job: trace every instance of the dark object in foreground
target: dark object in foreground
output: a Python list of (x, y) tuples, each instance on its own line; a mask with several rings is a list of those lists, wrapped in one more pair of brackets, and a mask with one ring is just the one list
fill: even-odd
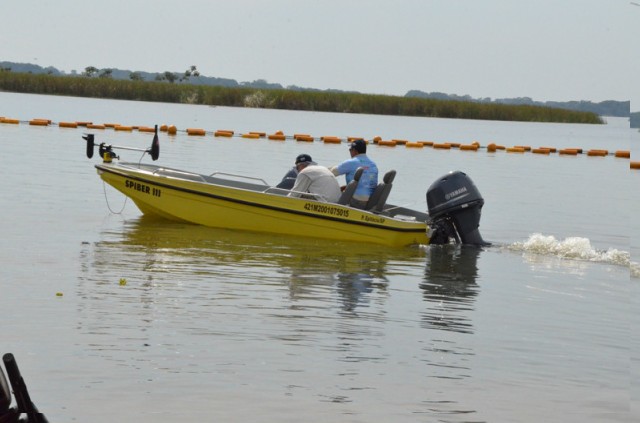
[(15, 407), (11, 407), (12, 402), (11, 392), (3, 371), (0, 367), (0, 423), (14, 423), (18, 422), (39, 423), (48, 423), (47, 419), (37, 408), (30, 398), (27, 387), (12, 353), (8, 353), (3, 355), (3, 360), (16, 403)]

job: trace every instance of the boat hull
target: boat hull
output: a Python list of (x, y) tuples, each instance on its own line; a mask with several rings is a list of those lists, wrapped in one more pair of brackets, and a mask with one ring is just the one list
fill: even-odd
[(346, 206), (309, 199), (287, 197), (281, 193), (272, 193), (269, 186), (253, 183), (238, 184), (231, 186), (211, 182), (206, 176), (166, 169), (150, 165), (104, 163), (95, 166), (100, 176), (105, 182), (132, 199), (143, 214), (159, 216), (166, 219), (192, 223), (212, 227), (321, 238), (334, 240), (373, 243), (391, 246), (402, 246), (416, 244), (428, 244), (427, 226), (424, 220), (409, 216), (397, 218), (376, 214)]

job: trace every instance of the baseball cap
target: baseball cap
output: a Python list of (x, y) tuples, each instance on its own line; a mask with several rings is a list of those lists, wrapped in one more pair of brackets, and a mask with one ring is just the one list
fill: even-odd
[(366, 145), (367, 147), (366, 141), (362, 139), (360, 139), (353, 141), (350, 145), (350, 149), (354, 149), (359, 153), (366, 153)]
[(295, 165), (302, 163), (316, 164), (312, 159), (310, 155), (306, 154), (301, 154), (297, 156), (295, 161)]

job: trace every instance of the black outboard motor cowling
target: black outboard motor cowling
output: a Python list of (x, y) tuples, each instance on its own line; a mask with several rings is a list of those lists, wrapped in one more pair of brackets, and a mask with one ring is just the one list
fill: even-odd
[(465, 173), (458, 171), (453, 171), (439, 179), (430, 186), (426, 194), (427, 205), (430, 218), (428, 223), (431, 230), (430, 236), (432, 244), (440, 244), (449, 243), (449, 239), (453, 238), (460, 243), (474, 245), (487, 245), (480, 234), (478, 229), (484, 200), (473, 182)]

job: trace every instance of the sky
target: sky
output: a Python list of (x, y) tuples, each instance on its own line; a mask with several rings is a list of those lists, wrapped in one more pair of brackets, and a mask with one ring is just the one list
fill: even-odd
[(411, 90), (495, 98), (529, 97), (537, 101), (631, 101), (631, 111), (640, 110), (640, 1), (614, 0), (104, 0), (19, 0), (4, 8), (0, 34), (0, 60), (52, 66), (66, 72), (82, 71), (89, 66), (137, 71), (182, 73), (194, 64), (202, 75), (234, 79), (240, 82), (264, 79), (272, 83), (322, 89), (335, 89), (400, 96)]

